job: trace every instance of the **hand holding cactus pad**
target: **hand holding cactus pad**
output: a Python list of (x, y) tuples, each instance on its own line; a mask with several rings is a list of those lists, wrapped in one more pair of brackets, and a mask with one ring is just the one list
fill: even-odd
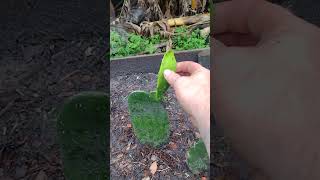
[(108, 161), (109, 155), (107, 151), (108, 134), (107, 119), (109, 115), (109, 98), (105, 93), (95, 92), (85, 92), (74, 96), (65, 103), (60, 114), (59, 115), (57, 125), (59, 142), (61, 146), (61, 152), (63, 161), (64, 175), (67, 180), (87, 180), (96, 179), (103, 180), (108, 179)]

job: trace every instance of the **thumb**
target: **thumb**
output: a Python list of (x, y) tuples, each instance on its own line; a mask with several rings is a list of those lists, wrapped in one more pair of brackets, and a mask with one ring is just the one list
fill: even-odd
[(168, 83), (173, 87), (174, 87), (174, 85), (178, 78), (180, 78), (180, 75), (168, 69), (167, 69), (165, 70), (164, 71), (164, 76)]

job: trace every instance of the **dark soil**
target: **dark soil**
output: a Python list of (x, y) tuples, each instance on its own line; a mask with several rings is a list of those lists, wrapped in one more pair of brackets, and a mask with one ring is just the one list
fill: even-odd
[[(46, 178), (51, 179), (64, 179), (63, 175), (58, 143), (56, 137), (56, 115), (65, 99), (82, 91), (96, 90), (101, 91), (108, 91), (108, 64), (104, 57), (107, 47), (104, 34), (101, 30), (105, 24), (101, 22), (102, 27), (98, 28), (99, 17), (103, 18), (99, 11), (99, 6), (92, 1), (91, 5), (84, 2), (66, 1), (15, 1), (1, 3), (1, 27), (0, 35), (1, 39), (0, 54), (0, 179), (36, 179), (41, 180)], [(88, 4), (81, 9), (81, 5)]]

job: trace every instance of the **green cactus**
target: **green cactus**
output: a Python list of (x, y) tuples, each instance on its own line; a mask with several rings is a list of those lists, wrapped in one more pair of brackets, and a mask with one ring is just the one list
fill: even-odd
[(168, 141), (169, 135), (169, 122), (167, 113), (161, 103), (164, 94), (169, 86), (163, 75), (163, 70), (168, 69), (175, 71), (176, 69), (176, 62), (173, 50), (168, 50), (170, 51), (166, 52), (162, 60), (158, 75), (157, 83), (157, 87), (156, 91), (152, 91), (149, 93), (142, 91), (136, 91), (131, 93), (128, 98), (128, 104), (129, 112), (133, 126), (134, 132), (137, 137), (141, 143), (151, 145), (157, 147), (164, 143)]
[(189, 168), (194, 174), (198, 174), (201, 172), (208, 170), (209, 157), (208, 156), (204, 142), (201, 140), (199, 140), (188, 150), (187, 155), (187, 164)]
[(141, 143), (146, 144), (153, 145), (151, 146), (157, 147), (166, 142), (167, 142), (169, 135), (169, 123), (167, 113), (161, 104), (161, 103), (154, 99), (154, 95), (141, 91), (132, 92), (128, 98), (129, 111), (131, 118), (135, 135), (137, 136)]
[(109, 155), (107, 151), (107, 144), (109, 136), (107, 126), (108, 122), (107, 119), (109, 116), (109, 98), (105, 93), (95, 92), (85, 92), (74, 96), (67, 100), (63, 106), (58, 118), (57, 125), (58, 135), (58, 139), (61, 147), (61, 151), (63, 162), (64, 175), (67, 180), (92, 180), (90, 179), (103, 180), (108, 179), (108, 163)]
[(164, 94), (167, 90), (169, 88), (169, 84), (168, 83), (164, 77), (163, 72), (167, 69), (174, 71), (176, 71), (176, 61), (173, 50), (170, 50), (166, 52), (163, 58), (159, 69), (157, 82), (156, 97), (159, 101), (163, 99)]

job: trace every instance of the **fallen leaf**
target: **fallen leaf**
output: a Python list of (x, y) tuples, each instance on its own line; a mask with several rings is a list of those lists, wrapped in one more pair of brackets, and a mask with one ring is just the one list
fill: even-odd
[(155, 160), (151, 165), (149, 169), (150, 169), (151, 174), (154, 175), (157, 170), (157, 163)]
[(128, 128), (131, 128), (132, 126), (129, 122), (127, 125)]
[(177, 147), (176, 143), (171, 142), (169, 145), (172, 150), (176, 150), (177, 148)]

